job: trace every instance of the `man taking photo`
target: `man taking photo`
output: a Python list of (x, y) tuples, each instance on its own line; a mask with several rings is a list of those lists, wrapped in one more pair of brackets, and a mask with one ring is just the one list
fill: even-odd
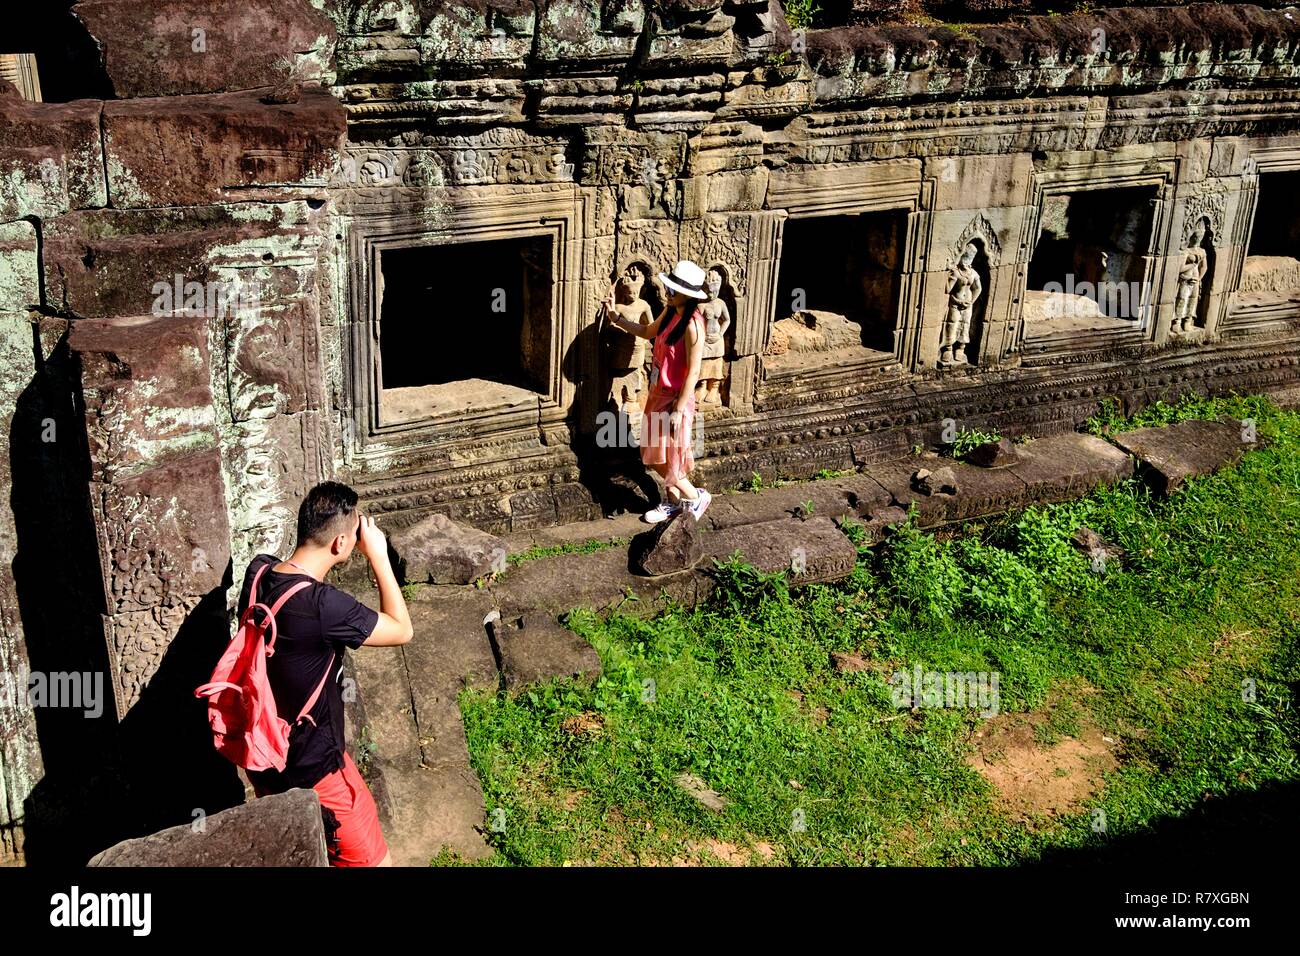
[[(287, 560), (258, 554), (247, 570), (238, 607), (241, 617), (251, 600), (271, 605), (279, 595), (307, 577), (313, 582), (288, 599), (276, 616), (277, 635), (274, 654), (266, 662), (268, 679), (280, 714), (301, 713), (329, 671), (318, 699), (291, 731), (285, 770), (248, 771), (248, 776), (259, 796), (299, 787), (315, 789), (320, 798), (331, 866), (391, 866), (391, 856), (381, 830), (374, 800), (344, 744), (344, 706), (341, 683), (345, 650), (362, 646), (403, 646), (414, 634), (406, 605), (390, 563), (385, 536), (370, 518), (358, 512), (358, 493), (340, 482), (325, 482), (313, 488), (303, 500), (298, 516), (296, 549)], [(378, 612), (324, 581), (330, 570), (350, 558), (355, 547), (369, 561), (381, 598)], [(255, 598), (249, 594), (257, 571), (266, 567)]]

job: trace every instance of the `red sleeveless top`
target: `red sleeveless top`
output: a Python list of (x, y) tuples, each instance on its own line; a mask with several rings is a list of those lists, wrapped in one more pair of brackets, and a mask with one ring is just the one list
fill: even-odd
[[(684, 332), (673, 344), (666, 344), (667, 337), (683, 319), (683, 312), (675, 312), (673, 319), (655, 337), (653, 347), (653, 363), (658, 372), (657, 386), (665, 391), (674, 393), (679, 391), (689, 371), (690, 344), (688, 335)], [(691, 316), (691, 322), (698, 321), (702, 324), (698, 333), (703, 334), (704, 317), (697, 306)]]

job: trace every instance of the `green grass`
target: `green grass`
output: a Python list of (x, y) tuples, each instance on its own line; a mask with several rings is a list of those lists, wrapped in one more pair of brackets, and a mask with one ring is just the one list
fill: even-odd
[(535, 546), (507, 556), (506, 560), (508, 565), (515, 566), (531, 560), (570, 553), (590, 553), (616, 547), (628, 546), (628, 538), (612, 537), (606, 540), (597, 539), (575, 543), (569, 542), (552, 546)]
[[(710, 839), (772, 864), (1016, 864), (1058, 849), (1091, 848), (1188, 813), (1210, 799), (1300, 779), (1295, 743), (1300, 733), (1291, 686), (1300, 674), (1294, 639), (1300, 626), (1300, 418), (1254, 398), (1153, 408), (1131, 421), (1114, 414), (1093, 424), (1102, 431), (1225, 411), (1255, 419), (1268, 444), (1215, 475), (1192, 480), (1171, 500), (1157, 500), (1132, 481), (1063, 505), (1033, 509), (939, 536), (904, 525), (876, 550), (859, 547), (859, 563), (849, 579), (790, 592), (785, 575), (762, 575), (734, 562), (719, 569), (725, 585), (705, 607), (670, 611), (651, 621), (574, 611), (567, 623), (601, 653), (605, 675), (589, 687), (560, 681), (515, 698), (468, 692), (461, 698), (473, 763), (482, 780), (489, 814), (503, 810), (493, 864), (642, 864), (713, 858), (699, 848)], [(1020, 820), (1009, 814), (991, 786), (966, 764), (978, 731), (1019, 717), (1034, 714), (1033, 742), (1044, 749), (1092, 728), (1115, 741), (1120, 758), (1099, 791), (1061, 818)], [(1001, 715), (986, 723), (974, 710), (895, 708), (888, 677), (918, 664), (925, 670), (999, 673)], [(1096, 574), (1068, 539), (1082, 523), (1125, 548), (1127, 557)], [(728, 800), (721, 814), (703, 808), (672, 783), (681, 772), (694, 773)], [(869, 669), (841, 674), (831, 665), (831, 651), (857, 653)], [(1091, 832), (1092, 808), (1105, 810), (1108, 836)], [(1243, 701), (1242, 680), (1255, 681), (1256, 701)], [(861, 543), (862, 526), (846, 521), (844, 533)]]

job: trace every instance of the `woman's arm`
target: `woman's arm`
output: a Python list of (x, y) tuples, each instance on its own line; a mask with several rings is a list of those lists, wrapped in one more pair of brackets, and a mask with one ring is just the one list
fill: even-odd
[(635, 323), (625, 319), (614, 308), (612, 292), (604, 303), (606, 318), (615, 326), (625, 332), (641, 338), (652, 339), (657, 335), (661, 322), (669, 310), (665, 308), (659, 317), (648, 323)]

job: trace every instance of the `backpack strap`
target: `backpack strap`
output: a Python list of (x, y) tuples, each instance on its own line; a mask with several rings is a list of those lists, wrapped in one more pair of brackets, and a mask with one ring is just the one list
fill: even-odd
[(304, 581), (295, 584), (286, 590), (276, 602), (270, 607), (270, 612), (273, 616), (278, 613), (284, 604), (295, 594), (310, 586), (315, 581)]
[(305, 719), (316, 726), (314, 719), (310, 717), (309, 713), (318, 700), (331, 674), (336, 657), (333, 653), (324, 675), (305, 705), (295, 722), (295, 724)]
[[(277, 630), (275, 616), (289, 599), (315, 582), (314, 578), (296, 583), (285, 591), (269, 608), (271, 639), (267, 649), (267, 657), (273, 656)], [(309, 698), (295, 721), (295, 725), (305, 719), (315, 726), (315, 722), (309, 713), (318, 701), (331, 674), (336, 657), (332, 653), (330, 661), (321, 680)], [(251, 598), (255, 599), (257, 584), (262, 574), (273, 562), (267, 561), (257, 572), (254, 579)]]
[(267, 644), (267, 657), (273, 656), (278, 632), (278, 626), (276, 620), (276, 616), (287, 601), (299, 592), (307, 588), (314, 583), (314, 579), (296, 583), (290, 587), (268, 608), (262, 603), (256, 601), (256, 589), (263, 572), (275, 562), (267, 561), (256, 573), (250, 595), (250, 610), (254, 607), (262, 607), (267, 609), (270, 638)]

